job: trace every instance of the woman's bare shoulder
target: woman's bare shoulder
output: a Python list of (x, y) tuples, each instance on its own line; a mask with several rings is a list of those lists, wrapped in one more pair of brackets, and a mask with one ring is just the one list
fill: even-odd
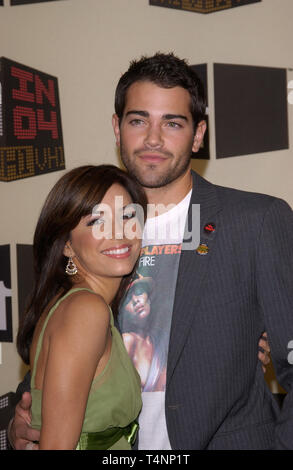
[(57, 310), (55, 318), (59, 328), (80, 328), (80, 332), (90, 331), (91, 328), (97, 329), (102, 328), (108, 328), (110, 321), (110, 308), (101, 295), (85, 290), (81, 290), (72, 293), (62, 301)]

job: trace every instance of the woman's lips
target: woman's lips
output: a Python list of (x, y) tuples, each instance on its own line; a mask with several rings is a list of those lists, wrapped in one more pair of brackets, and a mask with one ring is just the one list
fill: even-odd
[(112, 258), (116, 258), (120, 259), (123, 258), (127, 258), (130, 254), (131, 250), (131, 246), (127, 245), (122, 245), (124, 246), (115, 247), (105, 250), (102, 251), (102, 254)]

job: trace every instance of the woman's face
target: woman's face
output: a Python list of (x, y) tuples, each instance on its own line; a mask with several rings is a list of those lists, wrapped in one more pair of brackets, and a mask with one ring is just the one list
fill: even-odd
[(102, 201), (93, 210), (91, 214), (82, 218), (79, 223), (71, 232), (71, 240), (66, 244), (71, 246), (71, 254), (65, 249), (64, 253), (66, 256), (73, 255), (73, 260), (77, 267), (80, 274), (94, 278), (98, 278), (121, 277), (131, 272), (139, 255), (141, 244), (142, 228), (137, 217), (137, 212), (134, 208), (130, 195), (123, 187), (118, 184), (113, 184), (106, 193)]
[(133, 315), (139, 318), (144, 318), (148, 316), (150, 312), (150, 303), (147, 292), (142, 292), (137, 294), (133, 293), (130, 300), (125, 307), (125, 309)]

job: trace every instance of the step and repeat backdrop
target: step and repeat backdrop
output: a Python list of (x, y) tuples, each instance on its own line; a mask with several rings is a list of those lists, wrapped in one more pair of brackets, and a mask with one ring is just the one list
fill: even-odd
[[(202, 147), (198, 153), (192, 155), (192, 159), (207, 161), (213, 158), (217, 160), (253, 155), (256, 160), (259, 154), (289, 149), (288, 104), (288, 69), (280, 67), (273, 59), (269, 66), (265, 66), (248, 63), (239, 65), (236, 60), (226, 63), (215, 58), (204, 63), (191, 63), (191, 67), (196, 71), (203, 83), (207, 97), (206, 119), (208, 127)], [(21, 180), (60, 171), (66, 168), (66, 151), (63, 139), (61, 110), (62, 106), (62, 95), (59, 91), (58, 74), (38, 63), (19, 63), (12, 57), (3, 57), (0, 49), (0, 185), (22, 184)], [(23, 315), (33, 284), (33, 264), (32, 245), (26, 244), (20, 238), (15, 242), (2, 240), (0, 235), (0, 343), (15, 342), (12, 305), (18, 305), (18, 316)], [(239, 7), (253, 8), (253, 4), (263, 4), (262, 0), (149, 0), (146, 7), (158, 11), (158, 7), (184, 11), (189, 16), (200, 18), (217, 18), (207, 15), (226, 11)], [(13, 7), (51, 2), (69, 4), (72, 0), (0, 0), (1, 12), (8, 8), (12, 11), (22, 11)], [(210, 124), (215, 131), (215, 147), (211, 146)], [(17, 272), (17, 286), (11, 279), (11, 272)], [(209, 104), (213, 101), (213, 114), (211, 114)], [(17, 302), (11, 302), (17, 296)], [(208, 97), (208, 92), (214, 95)]]
[[(213, 121), (216, 137), (215, 159), (220, 159), (274, 151), (289, 148), (288, 125), (288, 84), (287, 69), (272, 66), (268, 67), (219, 63), (213, 63), (212, 68), (207, 63), (191, 65), (203, 82), (209, 105), (208, 88), (209, 82), (212, 78), (214, 98), (214, 116), (210, 115), (207, 105), (206, 118), (208, 124)], [(0, 57), (0, 180), (3, 184), (65, 169), (65, 152), (63, 138), (58, 79), (47, 71), (40, 71), (27, 64), (21, 64), (9, 58)], [(10, 245), (2, 245), (0, 252), (1, 259), (0, 280), (0, 342), (13, 341), (12, 328), (11, 299), (13, 292), (11, 288)], [(149, 5), (184, 10), (197, 13), (211, 13), (232, 8), (262, 2), (258, 0), (149, 0)], [(17, 244), (17, 263), (19, 306), (19, 315), (23, 313), (25, 302), (31, 288), (33, 279), (32, 246)], [(207, 130), (202, 147), (192, 158), (206, 160), (210, 159), (210, 136)], [(70, 2), (70, 0), (10, 0), (8, 6), (26, 5), (53, 1)], [(209, 76), (208, 69), (212, 71), (213, 77)], [(5, 7), (4, 2), (0, 0), (0, 5)]]

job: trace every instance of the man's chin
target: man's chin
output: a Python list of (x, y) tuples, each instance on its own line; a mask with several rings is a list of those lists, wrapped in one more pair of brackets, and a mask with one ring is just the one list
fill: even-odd
[(165, 186), (170, 182), (169, 179), (171, 178), (166, 178), (165, 176), (157, 175), (150, 175), (150, 176), (143, 174), (145, 175), (132, 175), (136, 178), (140, 185), (146, 188), (151, 189), (160, 188)]

